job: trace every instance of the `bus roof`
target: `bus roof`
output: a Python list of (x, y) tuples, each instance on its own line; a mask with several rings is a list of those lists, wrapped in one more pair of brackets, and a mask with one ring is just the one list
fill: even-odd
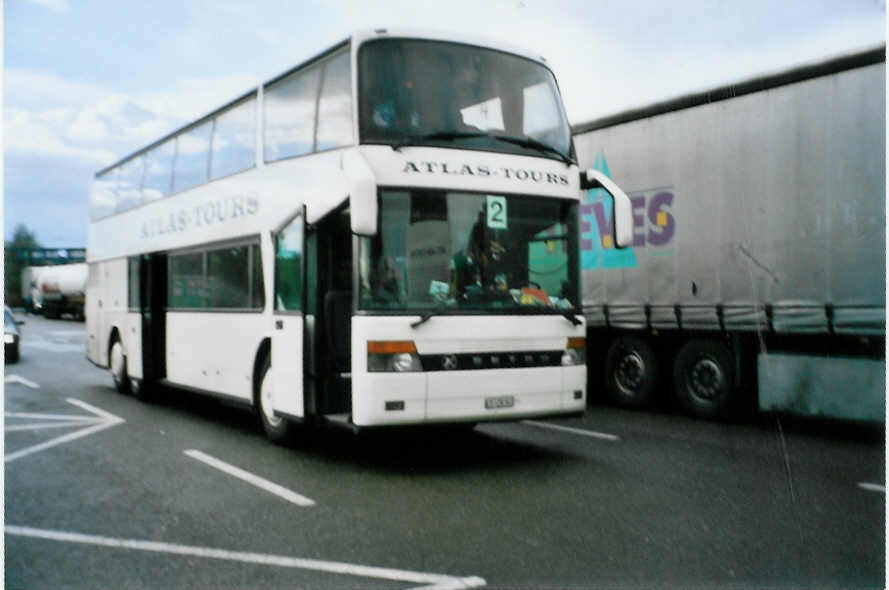
[(383, 38), (399, 38), (420, 39), (451, 42), (487, 48), (518, 55), (550, 67), (544, 58), (517, 47), (470, 35), (429, 30), (391, 29), (380, 28), (356, 31), (350, 36), (346, 38), (262, 83), (260, 86), (254, 87), (202, 116), (192, 120), (96, 172), (94, 177), (98, 177), (158, 146), (189, 129), (197, 126), (237, 103), (247, 99), (256, 94), (259, 88), (267, 86), (299, 70), (308, 66), (349, 45), (358, 46), (367, 41)]

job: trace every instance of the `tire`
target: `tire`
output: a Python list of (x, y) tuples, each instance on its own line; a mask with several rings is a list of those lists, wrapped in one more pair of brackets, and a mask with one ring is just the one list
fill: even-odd
[(651, 346), (641, 338), (626, 336), (618, 336), (611, 345), (606, 356), (605, 371), (605, 386), (607, 395), (611, 401), (622, 407), (639, 408), (647, 407), (651, 404), (657, 382), (658, 369), (657, 360)]
[(735, 373), (732, 353), (725, 344), (714, 340), (693, 340), (686, 343), (680, 350), (676, 358), (673, 377), (676, 399), (684, 411), (693, 416), (703, 418), (717, 418), (724, 417), (732, 405), (736, 396)]
[(285, 418), (275, 415), (272, 406), (272, 376), (270, 372), (271, 365), (270, 358), (266, 354), (260, 374), (259, 381), (257, 385), (256, 406), (263, 429), (268, 439), (277, 444), (284, 444), (293, 439), (295, 425)]
[(128, 378), (130, 392), (134, 398), (144, 402), (152, 402), (157, 401), (158, 397), (157, 385), (153, 383), (148, 383), (143, 379), (139, 379), (132, 377)]
[(10, 353), (6, 357), (7, 362), (11, 364), (17, 363), (20, 358), (20, 353), (19, 344), (17, 340), (15, 344)]
[(109, 354), (109, 368), (114, 384), (116, 390), (120, 393), (128, 393), (130, 389), (130, 383), (127, 371), (127, 363), (122, 344), (119, 338), (115, 336)]

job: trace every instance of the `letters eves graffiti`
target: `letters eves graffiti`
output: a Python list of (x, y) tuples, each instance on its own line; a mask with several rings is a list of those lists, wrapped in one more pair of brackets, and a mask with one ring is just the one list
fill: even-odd
[(185, 208), (146, 220), (141, 227), (140, 238), (144, 239), (176, 232), (184, 232), (197, 227), (208, 226), (245, 216), (255, 215), (259, 209), (259, 202), (255, 194), (233, 196), (206, 201), (190, 208)]
[[(671, 186), (630, 193), (633, 222), (633, 240), (630, 247), (618, 250), (614, 247), (613, 226), (613, 200), (603, 189), (592, 189), (585, 194), (580, 209), (581, 255), (581, 266), (584, 271), (602, 268), (632, 268), (638, 266), (636, 251), (641, 248), (657, 247), (659, 255), (669, 255), (676, 231), (676, 222), (673, 211), (675, 191)], [(595, 157), (593, 168), (611, 177), (604, 154)]]

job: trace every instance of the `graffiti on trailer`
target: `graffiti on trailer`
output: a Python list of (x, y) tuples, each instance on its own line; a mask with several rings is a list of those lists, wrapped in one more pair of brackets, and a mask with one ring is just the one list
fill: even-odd
[[(676, 192), (671, 188), (659, 188), (651, 190), (633, 192), (629, 194), (632, 205), (633, 223), (633, 242), (629, 248), (615, 249), (613, 231), (613, 200), (604, 189), (592, 189), (587, 192), (580, 209), (581, 253), (581, 266), (583, 270), (606, 268), (638, 268), (637, 249), (656, 246), (660, 251), (671, 244), (675, 234), (676, 224), (672, 209)], [(601, 153), (594, 158), (593, 168), (612, 178), (605, 155)]]

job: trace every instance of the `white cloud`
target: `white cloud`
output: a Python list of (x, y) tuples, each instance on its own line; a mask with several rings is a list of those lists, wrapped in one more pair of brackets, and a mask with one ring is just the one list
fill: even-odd
[(57, 107), (84, 104), (98, 100), (105, 93), (103, 89), (95, 85), (61, 77), (52, 73), (40, 72), (15, 68), (6, 68), (3, 75), (4, 87), (4, 102), (8, 105), (31, 109), (45, 109)]
[(44, 113), (32, 113), (14, 108), (6, 110), (4, 118), (4, 139), (5, 151), (29, 155), (71, 158), (92, 163), (99, 166), (112, 160), (115, 155), (110, 151), (98, 146), (87, 146), (75, 144), (66, 140), (62, 132), (65, 126), (51, 115)]
[(219, 78), (181, 80), (167, 91), (135, 96), (107, 92), (96, 86), (40, 72), (12, 69), (6, 72), (7, 101), (4, 114), (5, 150), (12, 153), (71, 158), (99, 166), (104, 166), (152, 142), (190, 120), (201, 116), (242, 94), (257, 84), (255, 76), (235, 74)]
[[(78, 160), (97, 167), (107, 165), (122, 155), (151, 141), (171, 129), (175, 123), (170, 118), (141, 107), (132, 99), (121, 94), (109, 94), (96, 87), (44, 74), (18, 70), (9, 72), (6, 86), (8, 93), (17, 98), (7, 102), (4, 113), (4, 148), (7, 152), (25, 155), (59, 157)], [(53, 99), (53, 85), (59, 95), (66, 96), (67, 100)]]

